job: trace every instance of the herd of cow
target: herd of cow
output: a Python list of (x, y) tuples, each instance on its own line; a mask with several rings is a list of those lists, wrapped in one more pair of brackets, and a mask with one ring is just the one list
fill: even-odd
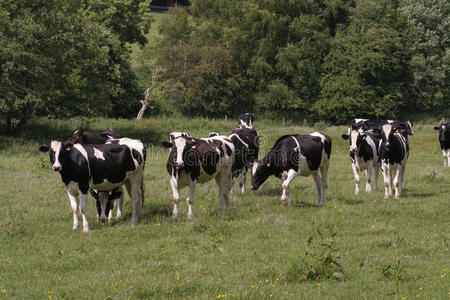
[[(254, 119), (253, 115), (246, 113), (238, 117), (239, 128), (234, 129), (230, 136), (224, 136), (212, 131), (207, 138), (196, 138), (185, 132), (171, 132), (169, 139), (161, 145), (170, 149), (167, 165), (174, 200), (173, 217), (177, 217), (178, 211), (179, 189), (188, 186), (188, 218), (193, 219), (192, 204), (197, 183), (203, 183), (215, 179), (219, 189), (219, 198), (218, 211), (222, 208), (224, 199), (227, 209), (230, 205), (229, 194), (234, 187), (234, 181), (238, 178), (239, 193), (244, 193), (246, 173), (251, 168), (251, 190), (257, 190), (272, 174), (282, 180), (282, 193), (281, 200), (285, 203), (291, 204), (289, 184), (297, 176), (312, 176), (316, 186), (318, 205), (322, 206), (324, 202), (332, 144), (331, 140), (327, 135), (317, 132), (306, 135), (294, 134), (281, 136), (262, 159), (258, 161), (259, 147), (259, 136), (253, 127)], [(145, 189), (143, 176), (146, 158), (146, 147), (141, 141), (125, 137), (111, 129), (100, 133), (88, 133), (80, 127), (69, 139), (63, 142), (56, 140), (51, 141), (50, 145), (38, 148), (42, 152), (49, 152), (52, 170), (59, 172), (67, 190), (73, 213), (73, 229), (78, 228), (78, 209), (77, 196), (80, 200), (79, 208), (83, 221), (83, 231), (89, 231), (86, 213), (88, 192), (96, 199), (98, 217), (101, 221), (112, 219), (114, 208), (118, 219), (122, 213), (123, 189), (124, 184), (130, 197), (132, 206), (131, 224), (135, 224), (141, 215)], [(341, 137), (350, 142), (350, 153), (355, 179), (355, 194), (359, 193), (360, 172), (365, 170), (366, 180), (366, 192), (371, 192), (371, 174), (374, 169), (374, 189), (377, 190), (377, 180), (380, 167), (384, 178), (385, 190), (385, 199), (393, 193), (392, 175), (396, 198), (401, 197), (404, 171), (409, 154), (408, 135), (413, 135), (412, 125), (409, 121), (401, 122), (387, 120), (353, 119), (346, 134)], [(444, 158), (444, 165), (450, 167), (450, 123), (441, 122), (434, 130), (439, 130), (439, 139)]]

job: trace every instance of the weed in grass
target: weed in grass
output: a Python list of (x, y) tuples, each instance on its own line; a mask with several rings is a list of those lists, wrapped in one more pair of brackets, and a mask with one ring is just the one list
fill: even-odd
[(293, 263), (286, 273), (286, 280), (289, 282), (312, 280), (334, 279), (341, 280), (345, 279), (342, 266), (337, 260), (340, 258), (336, 244), (335, 238), (337, 233), (332, 227), (321, 224), (317, 225), (313, 223), (312, 229), (308, 239), (305, 253), (300, 263)]

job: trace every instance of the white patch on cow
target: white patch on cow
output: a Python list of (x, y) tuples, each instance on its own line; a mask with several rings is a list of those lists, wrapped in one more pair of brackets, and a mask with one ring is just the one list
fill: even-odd
[(91, 176), (90, 165), (87, 152), (83, 147), (81, 144), (74, 144), (73, 148), (78, 150), (83, 156), (86, 160), (88, 168), (89, 176), (90, 178)]
[(392, 126), (388, 124), (384, 125), (383, 125), (382, 129), (386, 137), (386, 139), (389, 139), (389, 136), (392, 129)]
[(179, 165), (183, 163), (183, 155), (184, 149), (186, 145), (186, 139), (184, 138), (179, 138), (179, 137), (174, 139), (175, 146), (177, 151), (176, 163)]
[(322, 143), (325, 143), (326, 139), (324, 135), (318, 132), (314, 132), (309, 135), (320, 137), (322, 141)]
[(94, 147), (93, 148), (94, 152), (94, 156), (98, 159), (103, 160), (105, 160), (103, 153), (103, 152)]
[(357, 139), (359, 135), (359, 132), (355, 130), (352, 130), (351, 134), (350, 135), (351, 144), (350, 147), (350, 151), (356, 151), (357, 149)]
[(248, 150), (249, 148), (249, 147), (247, 143), (242, 140), (239, 136), (240, 135), (234, 134), (231, 135), (227, 138), (231, 139), (234, 135)]
[(105, 143), (108, 144), (112, 144), (113, 141), (117, 141), (119, 145), (123, 145), (128, 147), (130, 151), (135, 167), (138, 167), (139, 163), (134, 157), (132, 154), (132, 150), (136, 150), (140, 155), (143, 161), (144, 159), (144, 146), (142, 142), (140, 140), (127, 138), (120, 138), (118, 139), (109, 140)]
[(258, 168), (258, 162), (254, 162), (252, 168), (252, 174), (253, 176)]
[(62, 166), (60, 162), (59, 161), (59, 156), (61, 149), (62, 144), (61, 143), (60, 141), (51, 141), (51, 148), (55, 153), (55, 161), (53, 165), (52, 164), (52, 169), (54, 170), (57, 168), (59, 168), (59, 170), (62, 170)]

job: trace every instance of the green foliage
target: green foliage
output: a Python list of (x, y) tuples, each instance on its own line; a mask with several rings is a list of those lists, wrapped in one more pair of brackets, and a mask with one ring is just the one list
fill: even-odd
[(450, 87), (449, 83), (450, 73), (450, 7), (448, 1), (444, 0), (436, 0), (424, 2), (415, 0), (402, 0), (400, 10), (407, 19), (412, 28), (411, 36), (409, 41), (412, 56), (411, 63), (411, 67), (414, 73), (414, 79), (413, 90), (418, 100), (417, 107), (421, 109), (433, 107), (440, 107), (444, 108), (450, 106)]
[[(0, 61), (1, 65), (0, 82), (0, 116), (6, 120), (6, 134), (15, 136), (27, 121), (36, 114), (64, 117), (78, 115), (101, 115), (106, 116), (115, 111), (114, 116), (127, 116), (133, 109), (133, 101), (137, 96), (136, 79), (129, 66), (128, 51), (124, 45), (124, 41), (133, 41), (139, 38), (136, 34), (138, 26), (135, 31), (121, 28), (118, 36), (110, 30), (108, 21), (103, 24), (96, 21), (97, 15), (85, 9), (81, 1), (15, 1), (1, 0), (0, 5), (1, 16), (0, 21)], [(119, 40), (122, 36), (126, 40)]]
[[(368, 116), (382, 118), (394, 118), (400, 108), (407, 104), (407, 86), (410, 78), (407, 66), (408, 56), (403, 46), (401, 33), (402, 25), (401, 18), (387, 1), (381, 2), (365, 1), (359, 3), (353, 11), (350, 26), (337, 32), (323, 66), (327, 74), (322, 79), (321, 99), (316, 103), (316, 107), (319, 112), (319, 116), (340, 124), (346, 123), (355, 116)], [(379, 15), (390, 16), (379, 20)]]
[(337, 233), (330, 225), (326, 226), (322, 224), (313, 224), (310, 235), (309, 235), (304, 256), (301, 258), (301, 262), (292, 264), (288, 270), (286, 276), (286, 280), (290, 282), (309, 280), (317, 280), (332, 279), (341, 280), (345, 279), (341, 265), (338, 261), (339, 256), (335, 238)]

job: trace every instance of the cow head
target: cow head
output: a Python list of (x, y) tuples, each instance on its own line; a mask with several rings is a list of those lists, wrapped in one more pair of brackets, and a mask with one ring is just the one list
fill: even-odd
[(170, 157), (173, 157), (176, 168), (180, 168), (184, 166), (184, 153), (189, 149), (196, 147), (196, 142), (194, 138), (190, 134), (183, 132), (172, 132), (169, 137), (169, 142), (165, 141), (161, 145), (167, 148), (171, 148), (171, 152)]
[(239, 128), (248, 128), (253, 129), (254, 116), (253, 115), (249, 113), (246, 113), (239, 116), (238, 125)]
[(256, 161), (253, 163), (252, 172), (251, 188), (252, 190), (256, 190), (261, 186), (259, 185), (263, 184), (272, 173), (271, 168), (272, 170), (271, 162), (265, 163), (261, 161)]
[(358, 131), (354, 129), (350, 132), (350, 135), (343, 134), (342, 137), (345, 140), (349, 140), (350, 146), (350, 151), (356, 153), (358, 152), (362, 143), (366, 140), (367, 136), (367, 134), (363, 132)]
[(443, 142), (447, 140), (450, 136), (450, 122), (446, 123), (445, 122), (444, 120), (441, 120), (439, 124), (439, 126), (434, 127), (434, 130), (438, 130), (439, 132), (439, 141)]
[(381, 142), (384, 146), (385, 151), (389, 151), (392, 143), (393, 143), (395, 134), (400, 134), (406, 137), (406, 131), (402, 126), (398, 124), (394, 125), (394, 123), (392, 124), (386, 124), (382, 126), (379, 128), (374, 128), (373, 131), (381, 141)]
[(83, 139), (87, 132), (80, 126), (67, 141), (68, 142), (70, 142), (74, 144), (79, 143), (83, 143)]
[(55, 171), (62, 171), (63, 165), (63, 163), (66, 159), (73, 147), (73, 143), (69, 142), (67, 142), (61, 143), (63, 142), (56, 140), (52, 140), (49, 146), (41, 146), (38, 151), (45, 152), (49, 152), (50, 160), (52, 166), (52, 170)]
[(221, 135), (217, 132), (210, 132), (208, 136), (208, 138), (215, 137), (215, 136), (219, 136)]

